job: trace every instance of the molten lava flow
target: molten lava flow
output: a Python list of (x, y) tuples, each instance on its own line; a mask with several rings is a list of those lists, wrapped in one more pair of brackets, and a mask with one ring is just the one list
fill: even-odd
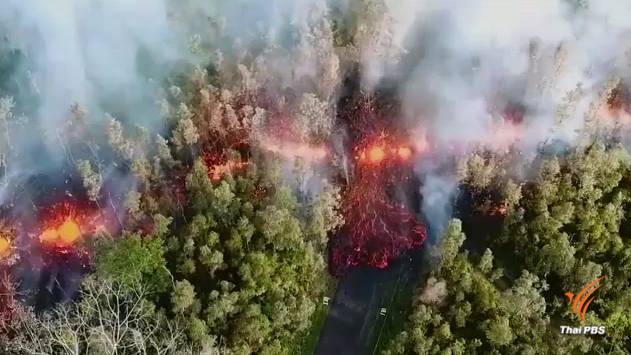
[[(403, 145), (389, 144), (385, 142), (379, 142), (370, 145), (362, 149), (355, 149), (360, 152), (356, 157), (359, 163), (377, 165), (381, 163), (390, 161), (390, 162), (398, 160), (402, 162), (407, 162), (413, 157), (414, 153), (413, 149), (411, 145)], [(420, 154), (423, 151), (419, 151)]]
[(80, 229), (78, 225), (73, 221), (69, 219), (61, 225), (57, 227), (48, 228), (40, 234), (40, 240), (44, 245), (51, 246), (67, 247), (75, 244), (81, 235)]
[(71, 246), (78, 241), (82, 234), (79, 225), (75, 221), (69, 218), (56, 228), (52, 227), (45, 230), (40, 234), (40, 241), (46, 245), (54, 245), (62, 247), (66, 247)]
[(383, 147), (379, 146), (375, 146), (375, 147), (370, 148), (367, 153), (368, 159), (370, 163), (377, 164), (381, 162), (385, 157), (385, 152)]
[(0, 259), (4, 258), (10, 254), (11, 247), (11, 243), (9, 239), (5, 237), (0, 236)]
[(18, 253), (16, 253), (16, 247), (17, 225), (12, 221), (8, 221), (0, 218), (0, 272), (3, 267), (10, 266), (14, 264), (18, 261), (19, 257)]
[(87, 203), (82, 204), (78, 201), (72, 200), (68, 200), (54, 205), (42, 211), (40, 217), (41, 228), (39, 232), (39, 240), (42, 246), (48, 249), (55, 249), (63, 251), (67, 251), (76, 247), (86, 236), (110, 231), (112, 223), (108, 221), (103, 213)]
[(224, 155), (209, 153), (211, 152), (204, 152), (202, 156), (208, 171), (208, 175), (212, 182), (219, 182), (227, 174), (233, 174), (244, 171), (248, 167), (249, 162), (235, 159), (227, 159), (222, 156)]
[(392, 259), (401, 256), (404, 252), (421, 246), (426, 237), (425, 226), (417, 221), (415, 215), (404, 204), (392, 200), (386, 191), (409, 179), (412, 171), (410, 163), (415, 153), (411, 146), (385, 134), (380, 134), (377, 138), (365, 140), (355, 147), (356, 157), (355, 177), (345, 193), (342, 211), (344, 215), (345, 225), (331, 245), (331, 256), (332, 266), (338, 271), (350, 266), (366, 264), (381, 268), (386, 267)]
[(312, 145), (293, 142), (287, 142), (279, 143), (269, 139), (263, 139), (260, 143), (260, 147), (265, 150), (275, 153), (286, 159), (300, 159), (307, 162), (319, 162), (324, 160), (329, 155), (327, 149), (321, 146)]
[[(290, 160), (295, 159), (300, 159), (308, 163), (315, 163), (324, 161), (329, 155), (326, 147), (290, 142), (277, 143), (270, 139), (264, 139), (259, 142), (261, 148), (266, 151), (279, 155), (281, 158)], [(233, 174), (242, 172), (249, 166), (250, 162), (242, 160), (226, 158), (224, 154), (217, 153), (205, 152), (203, 158), (208, 170), (209, 177), (215, 182), (219, 181), (228, 173)]]
[(59, 239), (63, 242), (67, 244), (72, 244), (81, 236), (81, 232), (79, 226), (73, 220), (67, 219), (58, 229)]
[(39, 238), (41, 243), (48, 244), (54, 244), (59, 238), (58, 233), (56, 229), (51, 228), (45, 230), (41, 233)]
[(405, 161), (409, 160), (412, 156), (412, 150), (408, 147), (399, 147), (397, 151), (399, 158)]

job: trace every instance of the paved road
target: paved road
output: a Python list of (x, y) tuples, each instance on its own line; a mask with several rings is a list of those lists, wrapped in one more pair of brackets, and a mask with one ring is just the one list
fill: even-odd
[(335, 297), (330, 306), (329, 313), (315, 352), (316, 355), (353, 355), (372, 354), (373, 337), (378, 333), (378, 329), (373, 329), (379, 316), (379, 309), (389, 301), (384, 299), (385, 284), (395, 282), (402, 275), (408, 280), (416, 278), (411, 274), (418, 274), (419, 256), (413, 258), (403, 257), (400, 262), (394, 263), (385, 270), (365, 267), (350, 270), (339, 282)]
[(344, 355), (361, 354), (369, 341), (370, 327), (376, 317), (381, 299), (383, 295), (383, 288), (379, 287), (383, 274), (387, 271), (364, 268), (349, 271), (339, 283), (335, 297), (331, 305), (327, 319), (316, 350), (316, 355), (330, 355), (337, 354)]

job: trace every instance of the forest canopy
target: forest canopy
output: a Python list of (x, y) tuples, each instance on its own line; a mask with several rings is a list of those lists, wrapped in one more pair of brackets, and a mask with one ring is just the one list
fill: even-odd
[[(520, 184), (518, 197), (514, 199), (513, 184), (506, 184), (506, 173), (494, 174), (493, 183), (481, 186), (474, 177), (481, 172), (475, 168), (469, 171), (471, 183), (464, 186), (475, 194), (503, 196), (500, 200), (507, 210), (498, 226), (488, 227), (467, 216), (469, 226), (457, 219), (453, 219), (434, 255), (437, 267), (418, 289), (409, 319), (404, 331), (388, 345), (387, 354), (414, 353), (418, 354), (447, 352), (453, 354), (488, 353), (564, 354), (571, 353), (629, 353), (631, 306), (629, 297), (631, 241), (628, 235), (629, 183), (631, 163), (627, 150), (619, 145), (608, 146), (597, 142), (584, 149), (575, 149), (559, 156), (542, 156), (534, 180)], [(602, 275), (604, 282), (582, 323), (567, 304), (566, 292), (580, 289)], [(557, 328), (576, 324), (606, 326), (606, 335), (602, 337), (563, 336)], [(476, 239), (466, 243), (468, 228)], [(484, 197), (477, 202), (484, 205)]]
[[(373, 354), (454, 354), (631, 353), (630, 237), (631, 159), (628, 136), (631, 129), (628, 35), (631, 9), (615, 0), (475, 1), (459, 4), (414, 0), (68, 1), (53, 4), (38, 0), (0, 2), (0, 354), (312, 354), (338, 282), (358, 268), (386, 270), (414, 253), (420, 254), (419, 284), (407, 285), (413, 297), (400, 301), (397, 323), (383, 336), (362, 323), (362, 332), (379, 334)], [(560, 326), (605, 326), (606, 334), (571, 336), (560, 333)], [(571, 308), (594, 279), (601, 283), (581, 313)]]

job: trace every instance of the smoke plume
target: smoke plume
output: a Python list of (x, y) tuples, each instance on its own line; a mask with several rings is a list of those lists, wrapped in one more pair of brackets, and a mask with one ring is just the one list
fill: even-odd
[[(278, 92), (290, 89), (311, 106), (319, 108), (324, 124), (312, 125), (301, 123), (304, 127), (326, 127), (330, 131), (318, 134), (337, 134), (337, 105), (345, 78), (349, 76), (355, 61), (360, 64), (361, 88), (368, 92), (379, 89), (386, 83), (396, 91), (401, 114), (392, 121), (409, 129), (411, 139), (430, 142), (432, 159), (419, 158), (417, 173), (423, 182), (424, 212), (432, 229), (438, 233), (449, 216), (450, 201), (457, 185), (456, 173), (442, 167), (451, 159), (481, 148), (501, 152), (512, 146), (524, 152), (524, 165), (542, 143), (556, 140), (576, 145), (595, 119), (614, 78), (627, 79), (631, 4), (619, 1), (525, 0), (446, 1), (432, 0), (308, 0), (192, 1), (181, 2), (153, 1), (5, 0), (0, 5), (0, 30), (7, 46), (24, 52), (23, 66), (18, 67), (27, 88), (17, 95), (16, 117), (22, 114), (29, 98), (37, 109), (29, 116), (31, 128), (13, 139), (20, 158), (6, 176), (21, 176), (54, 169), (67, 157), (57, 135), (75, 102), (88, 112), (89, 120), (104, 120), (106, 111), (127, 124), (140, 125), (158, 133), (165, 125), (155, 103), (161, 96), (161, 85), (173, 68), (180, 63), (200, 64), (210, 60), (218, 67), (243, 64), (239, 69), (243, 86), (269, 86)], [(297, 121), (312, 117), (299, 111)]]
[[(617, 1), (532, 1), (528, 0), (444, 1), (393, 1), (386, 1), (384, 26), (375, 32), (389, 35), (389, 50), (398, 49), (402, 54), (393, 60), (391, 56), (376, 56), (369, 50), (361, 57), (365, 69), (364, 84), (369, 88), (384, 80), (395, 81), (400, 89), (405, 121), (423, 129), (432, 139), (435, 150), (445, 155), (462, 154), (480, 148), (500, 151), (513, 144), (524, 153), (524, 165), (543, 142), (560, 141), (575, 145), (586, 134), (603, 104), (611, 79), (625, 76), (631, 64), (628, 57), (631, 4)], [(440, 199), (448, 199), (455, 190), (454, 177), (432, 174), (432, 167), (420, 161), (419, 172), (426, 182), (422, 192), (430, 200), (422, 207), (432, 226), (447, 222), (449, 202)]]
[[(20, 105), (15, 111), (30, 109), (28, 131), (15, 139), (16, 149), (26, 163), (21, 168), (41, 170), (43, 166), (54, 168), (64, 159), (65, 154), (59, 141), (59, 136), (70, 115), (71, 107), (76, 104), (88, 113), (90, 121), (104, 121), (104, 113), (109, 112), (120, 120), (154, 129), (161, 127), (156, 102), (158, 86), (170, 64), (186, 56), (187, 51), (167, 17), (166, 4), (161, 1), (82, 1), (66, 0), (53, 2), (38, 0), (7, 0), (0, 3), (0, 30), (9, 48), (23, 53), (24, 59), (20, 70), (28, 72), (29, 82), (23, 83), (24, 91), (12, 94)], [(27, 98), (25, 92), (34, 94)]]

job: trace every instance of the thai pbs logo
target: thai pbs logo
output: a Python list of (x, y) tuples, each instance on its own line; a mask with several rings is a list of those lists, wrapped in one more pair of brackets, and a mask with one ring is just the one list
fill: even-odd
[[(576, 295), (572, 292), (566, 292), (565, 295), (568, 299), (573, 312), (578, 317), (581, 322), (585, 321), (587, 311), (589, 306), (594, 299), (593, 295), (597, 290), (601, 288), (600, 281), (605, 277), (602, 276), (585, 285)], [(578, 335), (583, 334), (600, 335), (604, 335), (606, 330), (604, 326), (581, 326), (577, 327), (567, 326), (561, 326), (560, 328), (561, 334), (574, 334)]]

